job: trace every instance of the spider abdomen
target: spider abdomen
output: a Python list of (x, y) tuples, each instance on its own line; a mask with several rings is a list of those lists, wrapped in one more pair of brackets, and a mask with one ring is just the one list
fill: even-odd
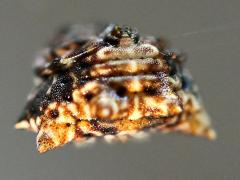
[[(126, 26), (109, 25), (102, 33), (93, 30), (86, 33), (86, 29), (74, 28), (65, 34), (60, 33), (37, 60), (35, 70), (37, 77), (36, 89), (29, 97), (29, 101), (19, 121), (15, 127), (27, 129), (38, 133), (37, 138), (38, 151), (41, 153), (72, 141), (84, 141), (88, 139), (101, 136), (106, 138), (110, 135), (118, 139), (124, 139), (126, 135), (133, 135), (138, 132), (150, 129), (156, 129), (166, 132), (180, 131), (185, 133), (207, 137), (212, 139), (216, 136), (211, 128), (204, 109), (197, 95), (195, 85), (186, 71), (181, 60), (181, 56), (175, 53), (170, 53), (159, 39), (152, 37), (140, 37), (137, 31)], [(86, 34), (90, 37), (80, 37)]]

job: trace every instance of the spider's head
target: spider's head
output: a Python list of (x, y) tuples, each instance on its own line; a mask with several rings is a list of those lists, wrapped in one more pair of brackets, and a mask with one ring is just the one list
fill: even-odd
[(136, 29), (132, 29), (131, 27), (127, 26), (121, 26), (113, 24), (110, 24), (105, 30), (102, 34), (101, 36), (103, 37), (104, 41), (110, 43), (111, 45), (118, 46), (129, 46), (135, 44), (137, 44), (139, 41), (139, 35)]

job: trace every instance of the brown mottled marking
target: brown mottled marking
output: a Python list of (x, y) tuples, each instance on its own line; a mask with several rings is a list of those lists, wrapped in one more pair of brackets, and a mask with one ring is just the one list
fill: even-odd
[[(180, 132), (214, 139), (216, 135), (210, 124), (204, 108), (200, 101), (196, 86), (191, 77), (185, 69), (182, 56), (168, 50), (166, 44), (160, 39), (152, 37), (140, 37), (136, 30), (126, 26), (119, 26), (111, 24), (98, 36), (99, 30), (89, 31), (77, 29), (60, 32), (48, 48), (43, 51), (41, 56), (36, 57), (35, 72), (38, 77), (35, 83), (38, 88), (29, 96), (29, 100), (19, 121), (14, 127), (30, 130), (37, 133), (37, 143), (38, 151), (42, 153), (73, 141), (78, 142), (82, 144), (88, 140), (103, 136), (106, 140), (117, 139), (124, 142), (130, 137), (149, 129), (154, 130), (158, 129), (163, 132)], [(86, 33), (90, 37), (85, 37)]]
[(55, 145), (52, 139), (50, 137), (49, 138), (47, 134), (43, 134), (39, 139), (38, 137), (37, 144), (38, 145), (37, 148), (40, 153), (43, 153), (47, 151), (48, 150), (50, 150), (54, 148), (55, 146)]
[(140, 59), (128, 60), (130, 59), (125, 60), (113, 61), (109, 61), (103, 64), (97, 64), (92, 67), (89, 74), (93, 77), (111, 76), (128, 75), (136, 75), (142, 73), (147, 73), (152, 72), (152, 73), (161, 71), (163, 72), (167, 72), (169, 67), (165, 64), (164, 60), (158, 59), (146, 58), (148, 59)]
[(90, 122), (95, 130), (95, 131), (99, 131), (103, 133), (104, 134), (110, 134), (112, 135), (117, 134), (118, 129), (117, 128), (113, 126), (107, 127), (101, 126), (99, 122), (98, 124), (98, 120), (91, 120)]

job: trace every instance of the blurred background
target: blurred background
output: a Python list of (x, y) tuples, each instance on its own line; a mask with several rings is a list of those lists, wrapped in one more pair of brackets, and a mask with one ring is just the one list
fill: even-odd
[[(156, 180), (187, 180), (240, 179), (240, 129), (239, 116), (240, 108), (239, 90), (240, 84), (239, 80), (240, 50), (239, 42), (240, 38), (240, 1), (204, 0), (199, 1), (185, 0), (165, 0), (153, 1), (149, 0), (115, 1), (90, 0), (86, 1), (63, 0), (53, 1), (44, 0), (40, 1), (28, 0), (16, 1), (0, 0), (0, 115), (1, 119), (0, 132), (0, 180), (38, 180), (42, 179), (47, 180), (75, 179), (88, 180), (119, 180), (132, 179), (143, 180), (147, 179)], [(188, 66), (199, 86), (206, 106), (212, 118), (212, 122), (218, 133), (218, 139), (212, 142), (199, 138), (195, 138), (177, 134), (155, 134), (148, 140), (141, 143), (131, 142), (125, 144), (107, 145), (101, 141), (97, 142), (94, 146), (85, 148), (80, 150), (71, 145), (66, 146), (42, 155), (38, 154), (35, 148), (35, 134), (27, 132), (14, 130), (13, 126), (25, 103), (26, 97), (32, 86), (32, 71), (31, 67), (36, 50), (40, 50), (60, 25), (68, 23), (88, 23), (91, 22), (114, 22), (130, 25), (137, 28), (141, 34), (149, 34), (166, 38), (170, 41), (173, 47), (188, 54)]]

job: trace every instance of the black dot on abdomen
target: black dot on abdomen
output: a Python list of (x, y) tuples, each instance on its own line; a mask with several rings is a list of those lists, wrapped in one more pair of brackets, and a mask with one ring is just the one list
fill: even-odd
[(127, 89), (125, 87), (121, 86), (117, 88), (116, 93), (119, 97), (124, 97), (126, 95), (127, 91)]
[(56, 119), (59, 115), (59, 114), (58, 110), (51, 110), (49, 113), (49, 114), (52, 119)]
[(85, 97), (86, 100), (89, 101), (94, 97), (94, 94), (93, 94), (89, 92), (89, 93), (86, 94)]

